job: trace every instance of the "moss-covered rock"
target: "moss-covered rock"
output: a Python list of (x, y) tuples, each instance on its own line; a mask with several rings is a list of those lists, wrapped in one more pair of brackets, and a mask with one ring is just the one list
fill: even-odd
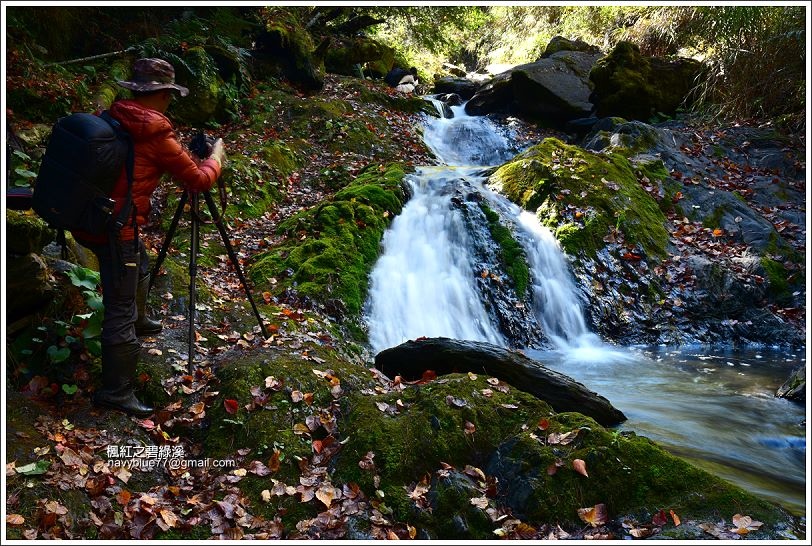
[(173, 103), (171, 113), (177, 119), (193, 125), (204, 123), (215, 117), (215, 115), (223, 111), (225, 98), (224, 83), (220, 75), (216, 64), (203, 46), (188, 48), (183, 57), (184, 65), (176, 66), (177, 76), (177, 81), (189, 88), (189, 96)]
[(607, 244), (604, 240), (613, 228), (622, 231), (627, 242), (638, 246), (651, 258), (663, 258), (668, 240), (664, 217), (656, 201), (643, 190), (638, 181), (633, 165), (620, 154), (594, 154), (564, 143), (554, 138), (549, 138), (517, 156), (494, 172), (489, 179), (490, 186), (527, 210), (535, 211), (541, 222), (552, 230), (566, 251), (571, 254), (584, 252), (590, 257)]
[(643, 56), (638, 46), (629, 42), (621, 41), (615, 47), (611, 53), (597, 62), (590, 73), (590, 79), (594, 85), (593, 101), (597, 108), (598, 117), (613, 116), (620, 116), (630, 119), (646, 120), (659, 113), (673, 115), (696, 84), (695, 80), (702, 70), (702, 64), (692, 59), (680, 59), (674, 62)]
[(392, 67), (394, 63), (394, 49), (375, 40), (362, 36), (357, 36), (339, 41), (335, 40), (325, 56), (325, 68), (329, 72), (350, 76), (359, 76), (359, 68), (366, 63), (372, 72), (378, 75), (385, 75)]
[(501, 263), (512, 282), (517, 295), (520, 299), (524, 299), (530, 280), (530, 273), (524, 250), (512, 235), (509, 229), (500, 223), (499, 215), (484, 203), (480, 202), (479, 204), (485, 215), (488, 222), (488, 227), (495, 243), (499, 245)]
[[(744, 512), (776, 529), (786, 527), (792, 518), (782, 510), (666, 452), (646, 438), (610, 431), (580, 413), (554, 413), (547, 404), (512, 388), (495, 390), (487, 377), (455, 374), (427, 384), (377, 396), (359, 393), (349, 396), (349, 412), (342, 428), (352, 432), (337, 461), (334, 481), (359, 483), (364, 491), (376, 490), (395, 520), (410, 522), (437, 538), (487, 538), (499, 525), (471, 510), (471, 500), (493, 484), (489, 502), (530, 523), (557, 523), (570, 530), (582, 525), (577, 510), (605, 503), (610, 518), (635, 517), (648, 522), (656, 511), (673, 509), (682, 519), (715, 522)], [(410, 494), (420, 480), (431, 485), (426, 495), (435, 511), (418, 508)], [(583, 460), (588, 477), (574, 470), (574, 460)], [(357, 464), (372, 451), (372, 467)], [(459, 472), (447, 471), (452, 466), (475, 478), (470, 483)], [(477, 479), (477, 467), (485, 471)], [(425, 480), (426, 475), (439, 477)]]
[(316, 49), (312, 37), (301, 25), (294, 14), (284, 8), (266, 11), (265, 30), (256, 37), (255, 57), (258, 61), (276, 65), (282, 70), (283, 74), (295, 84), (312, 91), (320, 90), (324, 83), (324, 69), (323, 60), (314, 55)]
[(6, 213), (6, 227), (7, 252), (19, 255), (23, 255), (33, 252), (40, 252), (45, 245), (54, 239), (55, 234), (54, 230), (50, 229), (44, 221), (32, 213), (13, 210), (8, 209)]
[[(335, 302), (354, 316), (360, 312), (367, 289), (367, 276), (379, 254), (379, 244), (385, 230), (393, 217), (399, 214), (406, 199), (406, 194), (402, 184), (404, 172), (401, 166), (395, 165), (367, 168), (359, 177), (335, 195), (333, 199), (292, 217), (281, 224), (279, 231), (287, 235), (286, 241), (269, 252), (259, 256), (250, 270), (250, 274), (257, 287), (268, 287), (277, 293), (292, 288), (301, 295), (322, 303)], [(268, 280), (272, 278), (280, 281), (273, 287)]]

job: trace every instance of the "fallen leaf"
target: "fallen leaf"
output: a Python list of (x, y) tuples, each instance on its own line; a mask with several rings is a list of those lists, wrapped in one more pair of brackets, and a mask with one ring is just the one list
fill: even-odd
[(320, 501), (329, 509), (332, 502), (341, 491), (338, 490), (330, 484), (323, 484), (315, 493), (316, 498)]
[(116, 499), (122, 507), (126, 506), (130, 502), (132, 495), (127, 489), (123, 489), (116, 495)]
[(291, 398), (292, 402), (297, 403), (303, 400), (304, 396), (302, 392), (298, 390), (294, 390), (291, 394)]
[(652, 523), (659, 527), (664, 526), (667, 522), (667, 517), (664, 510), (659, 510), (652, 518)]
[(466, 421), (464, 425), (464, 432), (469, 435), (475, 433), (476, 429), (475, 425), (469, 421)]
[(574, 459), (572, 462), (573, 469), (580, 474), (586, 477), (589, 477), (586, 468), (586, 462), (581, 459)]
[(605, 524), (608, 520), (606, 509), (606, 507), (602, 502), (590, 508), (581, 508), (577, 509), (578, 514), (580, 519), (594, 527)]
[(12, 525), (21, 525), (25, 522), (25, 518), (19, 514), (8, 514), (6, 517), (7, 524)]
[(675, 526), (679, 526), (681, 524), (681, 520), (680, 519), (673, 509), (671, 511), (670, 509), (670, 514), (673, 520)]
[(542, 431), (546, 430), (549, 426), (549, 420), (545, 418), (543, 418), (539, 420), (538, 424), (538, 428), (542, 430)]
[(748, 534), (749, 532), (758, 530), (763, 524), (762, 522), (754, 520), (749, 516), (737, 514), (732, 517), (732, 522), (736, 527), (730, 530), (740, 535)]
[(275, 448), (273, 453), (267, 464), (268, 469), (272, 472), (277, 472), (281, 465), (281, 453), (282, 452)]
[(160, 510), (160, 515), (164, 522), (171, 528), (175, 527), (179, 520), (178, 516), (170, 510), (165, 508)]
[(488, 507), (488, 501), (487, 497), (483, 496), (470, 499), (470, 504), (484, 510)]
[(224, 407), (227, 413), (232, 414), (232, 415), (237, 413), (239, 409), (239, 403), (234, 399), (224, 399)]

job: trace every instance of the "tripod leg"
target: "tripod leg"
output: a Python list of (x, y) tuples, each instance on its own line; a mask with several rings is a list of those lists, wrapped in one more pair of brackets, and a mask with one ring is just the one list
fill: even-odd
[(147, 294), (150, 291), (157, 277), (159, 270), (165, 259), (170, 243), (173, 238), (188, 197), (188, 192), (184, 191), (174, 215), (163, 244), (160, 250), (150, 276), (150, 280), (147, 289)]
[(263, 337), (267, 338), (268, 336), (266, 329), (248, 286), (247, 282), (239, 265), (238, 260), (229, 239), (220, 215), (210, 194), (207, 190), (203, 195), (213, 220), (218, 229), (231, 262), (234, 267), (238, 277), (242, 284), (248, 299), (259, 324)]
[(189, 296), (189, 320), (188, 343), (189, 348), (188, 363), (188, 371), (190, 375), (194, 374), (193, 366), (194, 356), (195, 330), (196, 300), (197, 255), (199, 248), (199, 196), (196, 192), (191, 194), (191, 235), (190, 256), (189, 273), (190, 277)]

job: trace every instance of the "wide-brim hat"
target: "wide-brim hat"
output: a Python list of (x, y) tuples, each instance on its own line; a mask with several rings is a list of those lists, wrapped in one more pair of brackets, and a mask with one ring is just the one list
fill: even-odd
[(179, 85), (174, 82), (175, 76), (174, 67), (169, 63), (161, 59), (153, 58), (145, 58), (135, 61), (133, 67), (133, 76), (131, 80), (127, 81), (117, 81), (117, 85), (133, 91), (142, 92), (156, 91), (162, 89), (172, 89), (178, 91), (182, 97), (186, 97), (189, 92), (188, 88)]

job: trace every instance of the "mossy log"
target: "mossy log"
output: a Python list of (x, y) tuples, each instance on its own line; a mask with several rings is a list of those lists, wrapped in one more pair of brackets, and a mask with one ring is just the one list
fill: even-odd
[(511, 385), (548, 403), (557, 412), (575, 411), (591, 417), (604, 426), (616, 425), (626, 420), (625, 414), (613, 407), (607, 399), (589, 390), (581, 384), (562, 374), (546, 368), (541, 364), (521, 354), (483, 342), (453, 340), (446, 338), (433, 338), (407, 342), (381, 352), (375, 357), (375, 366), (391, 378), (399, 375), (408, 380), (420, 379), (426, 370), (431, 370), (440, 375), (463, 372), (483, 373), (503, 380)]

